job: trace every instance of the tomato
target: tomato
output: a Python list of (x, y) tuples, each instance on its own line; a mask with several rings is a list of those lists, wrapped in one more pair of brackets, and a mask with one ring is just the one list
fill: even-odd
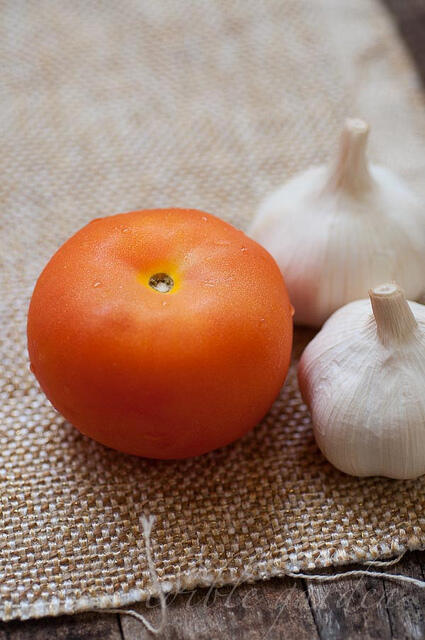
[(36, 284), (28, 313), (28, 347), (32, 369), (46, 395), (57, 410), (87, 436), (120, 451), (153, 458), (182, 458), (200, 454), (231, 442), (252, 428), (265, 414), (280, 390), (288, 370), (292, 340), (292, 313), (283, 278), (273, 258), (262, 247), (229, 224), (212, 215), (197, 210), (166, 209), (129, 212), (94, 220), (63, 244), (46, 266)]

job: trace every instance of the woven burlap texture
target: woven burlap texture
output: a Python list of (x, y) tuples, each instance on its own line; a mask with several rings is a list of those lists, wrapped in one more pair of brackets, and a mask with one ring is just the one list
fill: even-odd
[[(0, 38), (1, 70), (1, 311), (0, 502), (0, 617), (7, 620), (120, 605), (147, 598), (152, 589), (140, 527), (142, 513), (157, 515), (151, 542), (160, 582), (167, 591), (214, 583), (226, 584), (354, 561), (365, 561), (425, 546), (425, 480), (402, 482), (379, 479), (355, 479), (339, 473), (328, 464), (315, 447), (308, 413), (299, 395), (293, 367), (281, 396), (261, 425), (236, 444), (196, 459), (177, 462), (151, 461), (118, 454), (82, 436), (51, 408), (28, 369), (25, 332), (27, 305), (37, 275), (57, 246), (91, 218), (138, 208), (184, 206), (206, 209), (244, 228), (262, 197), (295, 171), (328, 157), (346, 115), (363, 115), (372, 125), (371, 156), (391, 165), (419, 188), (424, 174), (422, 95), (413, 68), (384, 9), (374, 0), (288, 0), (92, 1), (11, 0), (3, 2)], [(306, 330), (296, 333), (295, 359), (313, 332)]]

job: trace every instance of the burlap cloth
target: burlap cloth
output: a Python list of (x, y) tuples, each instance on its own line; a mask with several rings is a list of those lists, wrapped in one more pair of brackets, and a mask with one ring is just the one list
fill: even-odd
[[(158, 520), (152, 536), (153, 556), (164, 589), (231, 583), (353, 561), (363, 561), (425, 546), (425, 480), (398, 482), (380, 479), (355, 479), (337, 472), (322, 458), (313, 441), (309, 418), (292, 370), (281, 396), (261, 425), (239, 442), (208, 455), (181, 462), (157, 462), (122, 455), (86, 439), (51, 408), (28, 369), (25, 334), (27, 304), (36, 276), (57, 246), (91, 218), (119, 211), (170, 205), (202, 208), (244, 227), (263, 196), (295, 171), (328, 156), (345, 115), (361, 115), (372, 123), (371, 155), (393, 166), (420, 189), (424, 174), (424, 110), (418, 81), (386, 11), (374, 0), (295, 0), (87, 1), (12, 0), (1, 3), (0, 53), (1, 57), (1, 342), (0, 472), (1, 490), (0, 571), (1, 591), (0, 616), (5, 620), (120, 605), (147, 598), (152, 589), (139, 522), (142, 513), (155, 514)], [(296, 354), (313, 333), (305, 330), (296, 335)]]

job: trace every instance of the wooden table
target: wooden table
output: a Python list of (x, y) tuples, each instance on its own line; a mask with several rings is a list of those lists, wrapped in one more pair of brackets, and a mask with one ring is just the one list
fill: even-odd
[[(418, 640), (425, 639), (425, 590), (409, 584), (401, 585), (386, 579), (366, 577), (349, 577), (335, 582), (321, 583), (300, 579), (282, 578), (242, 585), (236, 588), (200, 589), (168, 598), (168, 622), (165, 632), (160, 636), (162, 640), (313, 640), (317, 639), (326, 640)], [(65, 640), (141, 640), (152, 637), (139, 621), (128, 616), (101, 612), (21, 622), (0, 623), (0, 640), (43, 640), (50, 638)], [(391, 11), (425, 82), (425, 0), (383, 0)], [(382, 570), (392, 574), (399, 573), (419, 579), (425, 579), (425, 551), (406, 554), (397, 565)], [(160, 613), (157, 600), (149, 604), (134, 605), (132, 609), (141, 612), (155, 625)]]

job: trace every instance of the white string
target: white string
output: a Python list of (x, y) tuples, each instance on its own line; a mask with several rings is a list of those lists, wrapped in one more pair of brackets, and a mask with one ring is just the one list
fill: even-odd
[(384, 566), (382, 567), (390, 566), (396, 564), (403, 558), (407, 551), (403, 551), (400, 555), (395, 558), (391, 560), (382, 561), (378, 560), (373, 560), (368, 563), (367, 564), (368, 567), (375, 566)]
[(167, 617), (167, 608), (165, 596), (158, 579), (151, 551), (151, 542), (150, 538), (153, 525), (155, 521), (155, 516), (151, 515), (147, 517), (142, 514), (141, 521), (145, 543), (146, 556), (150, 575), (154, 586), (159, 598), (161, 610), (161, 619), (158, 627), (154, 627), (142, 614), (130, 609), (108, 609), (104, 610), (100, 609), (91, 610), (95, 612), (111, 613), (131, 616), (142, 622), (146, 629), (153, 634), (157, 635), (161, 633), (166, 625)]
[[(366, 569), (357, 569), (330, 575), (322, 574), (311, 574), (295, 572), (290, 572), (285, 575), (294, 578), (301, 578), (305, 579), (325, 582), (326, 581), (335, 581), (342, 578), (351, 577), (365, 576), (377, 578), (382, 578), (400, 583), (407, 583), (412, 584), (420, 588), (425, 588), (425, 581), (401, 574), (391, 574), (383, 572), (373, 571)], [(373, 561), (367, 566), (390, 566), (399, 562), (406, 552), (404, 552), (393, 560), (385, 561)]]
[(425, 588), (425, 582), (411, 577), (400, 574), (390, 574), (383, 572), (378, 572), (363, 570), (355, 570), (332, 575), (329, 575), (294, 573), (285, 574), (293, 578), (301, 578), (309, 580), (322, 581), (335, 581), (342, 578), (360, 576), (365, 576), (382, 578), (401, 583), (403, 582), (412, 584), (420, 588)]

